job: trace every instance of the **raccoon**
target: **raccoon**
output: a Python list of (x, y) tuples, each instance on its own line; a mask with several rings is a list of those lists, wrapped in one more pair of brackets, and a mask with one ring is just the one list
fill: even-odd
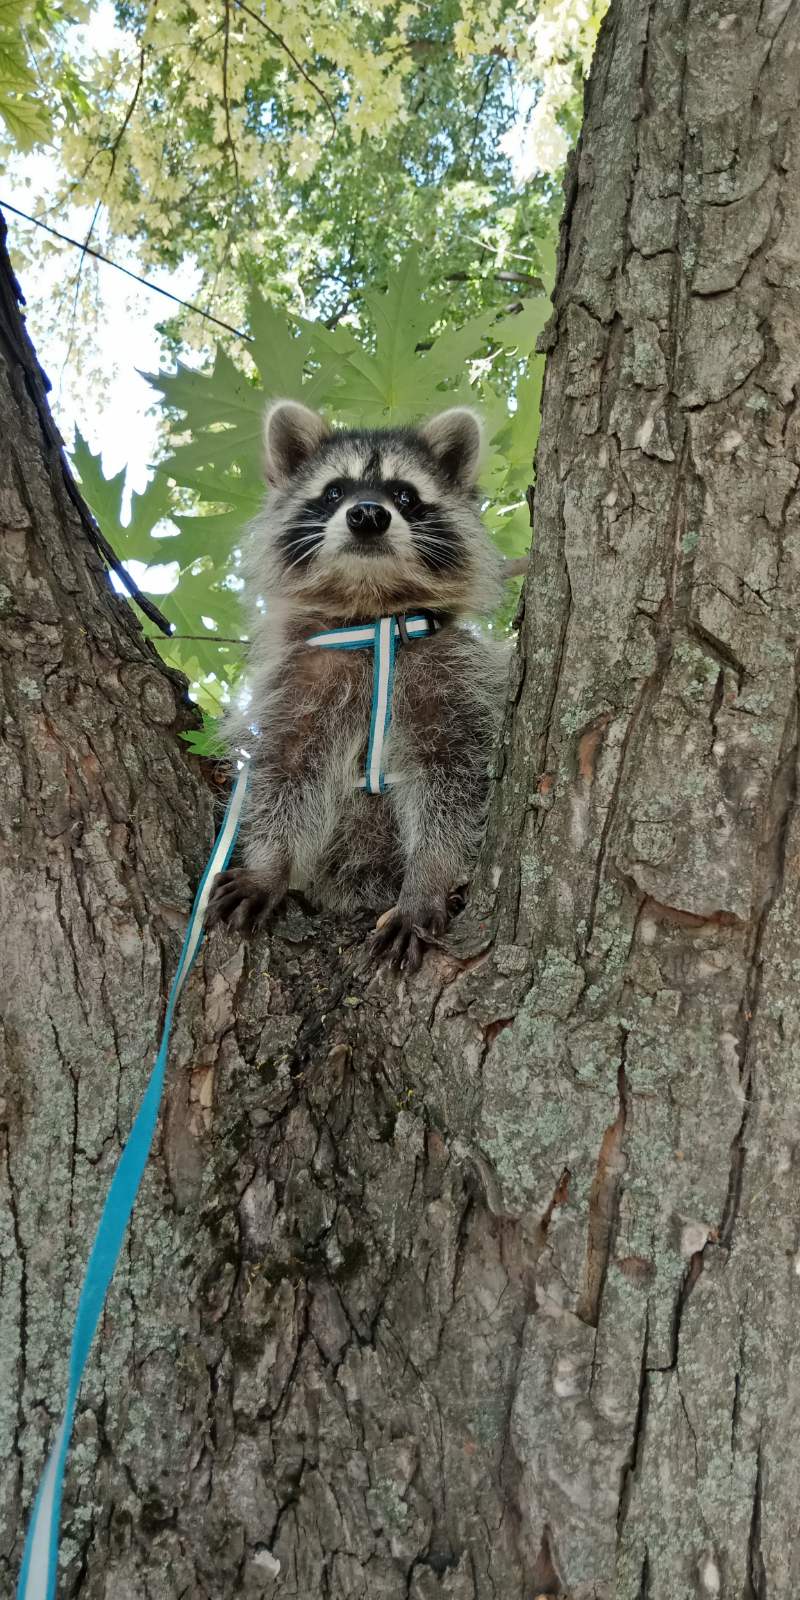
[[(252, 760), (242, 868), (225, 871), (216, 878), (206, 920), (244, 930), (263, 926), (291, 887), (302, 888), (321, 906), (343, 914), (364, 910), (386, 913), (372, 937), (372, 953), (409, 972), (419, 968), (426, 943), (446, 928), (450, 896), (468, 877), (481, 839), (488, 792), (488, 766), (504, 700), (508, 653), (461, 619), (492, 612), (501, 594), (501, 562), (480, 520), (476, 483), (481, 447), (481, 424), (469, 408), (448, 409), (418, 428), (333, 431), (321, 417), (297, 402), (278, 401), (264, 418), (267, 504), (253, 528), (245, 563), (246, 588), (251, 602), (250, 701), (227, 725), (232, 748), (245, 748)], [(389, 618), (397, 640), (393, 689), (379, 793), (369, 792), (364, 773), (373, 711), (375, 660), (372, 647), (318, 648), (314, 637)]]

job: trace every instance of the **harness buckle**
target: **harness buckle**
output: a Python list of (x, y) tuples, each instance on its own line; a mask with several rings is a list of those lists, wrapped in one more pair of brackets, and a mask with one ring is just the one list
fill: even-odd
[[(396, 613), (395, 617), (400, 642), (404, 645), (409, 645), (412, 641), (407, 628), (407, 617), (405, 613)], [(425, 620), (429, 636), (438, 631), (441, 625), (433, 612), (425, 609), (421, 609), (415, 614)]]
[(425, 619), (428, 626), (429, 634), (432, 635), (439, 631), (441, 627), (441, 623), (438, 617), (433, 611), (421, 608), (419, 614)]

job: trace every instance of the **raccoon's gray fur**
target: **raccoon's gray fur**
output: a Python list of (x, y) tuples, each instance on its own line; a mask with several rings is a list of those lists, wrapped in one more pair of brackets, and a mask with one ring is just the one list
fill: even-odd
[[(481, 838), (488, 787), (488, 763), (503, 704), (507, 651), (458, 620), (495, 609), (500, 595), (501, 562), (480, 520), (475, 485), (481, 441), (479, 420), (466, 407), (447, 410), (418, 429), (331, 431), (320, 417), (297, 403), (282, 400), (269, 408), (265, 421), (266, 475), (272, 490), (252, 532), (246, 572), (252, 619), (248, 705), (228, 722), (231, 746), (247, 748), (252, 764), (244, 842), (245, 867), (219, 875), (207, 919), (243, 927), (264, 923), (290, 887), (303, 887), (320, 905), (343, 912), (396, 908), (375, 937), (376, 949), (412, 971), (420, 964), (425, 934), (436, 935), (446, 925), (448, 896), (468, 877)], [(384, 794), (370, 795), (356, 785), (364, 770), (372, 696), (372, 650), (325, 650), (305, 643), (315, 632), (423, 609), (434, 613), (441, 625), (435, 634), (398, 646), (391, 723), (384, 753), (383, 769), (397, 779)]]

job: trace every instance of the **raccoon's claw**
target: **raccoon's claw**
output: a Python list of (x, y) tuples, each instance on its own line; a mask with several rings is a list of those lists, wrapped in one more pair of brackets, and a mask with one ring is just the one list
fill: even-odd
[(205, 921), (209, 930), (225, 921), (231, 928), (250, 933), (262, 930), (283, 897), (283, 891), (275, 893), (259, 874), (245, 869), (229, 869), (216, 876), (208, 903)]
[(407, 910), (398, 906), (382, 918), (379, 926), (370, 938), (369, 957), (372, 961), (387, 960), (393, 968), (411, 975), (420, 969), (426, 946), (435, 942), (447, 926), (447, 910), (443, 901), (416, 906)]

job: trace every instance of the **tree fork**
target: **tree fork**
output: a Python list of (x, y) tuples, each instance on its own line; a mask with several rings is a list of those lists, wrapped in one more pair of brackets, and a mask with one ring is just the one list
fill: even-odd
[[(153, 1600), (272, 1593), (296, 1600), (524, 1600), (541, 1593), (585, 1600), (794, 1599), (800, 1576), (794, 1488), (798, 1464), (798, 1114), (793, 1059), (800, 1029), (797, 778), (799, 256), (798, 4), (612, 3), (600, 38), (565, 215), (537, 466), (536, 537), (493, 811), (468, 919), (409, 985), (359, 969), (360, 934), (291, 905), (272, 937), (246, 945), (216, 933), (180, 1014), (162, 1130), (83, 1396), (65, 1512), (64, 1596)], [(2, 515), (4, 759), (0, 873), (7, 1191), (3, 1208), (3, 1425), (13, 1454), (2, 1503), (2, 1554), (11, 1587), (20, 1523), (59, 1403), (76, 1284), (111, 1168), (154, 1051), (160, 1005), (210, 831), (210, 803), (177, 745), (181, 696), (107, 586), (80, 526), (46, 470), (40, 422), (20, 386), (5, 294)]]

